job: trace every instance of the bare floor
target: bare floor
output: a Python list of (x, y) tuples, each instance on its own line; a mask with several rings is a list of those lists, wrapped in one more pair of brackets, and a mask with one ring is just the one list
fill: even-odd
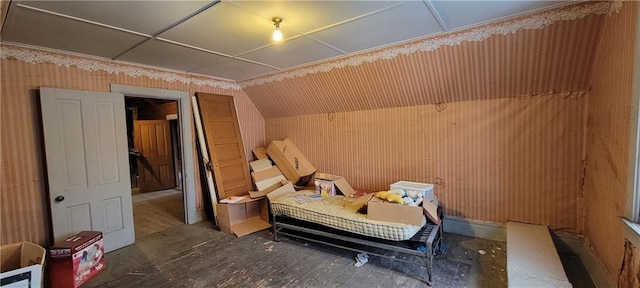
[[(282, 237), (280, 242), (273, 242), (271, 230), (265, 230), (239, 238), (219, 231), (207, 221), (192, 225), (178, 224), (156, 232), (137, 233), (136, 244), (106, 254), (106, 269), (88, 282), (84, 287), (427, 287), (423, 280), (427, 275), (423, 267), (373, 256), (365, 266), (354, 267), (355, 252), (348, 251), (313, 243)], [(434, 258), (434, 287), (507, 287), (506, 258), (506, 243), (445, 233), (443, 251)], [(576, 255), (561, 255), (565, 264), (572, 266), (569, 277), (575, 287), (595, 287), (588, 280), (581, 263)]]
[(171, 228), (184, 225), (184, 203), (182, 191), (175, 189), (170, 189), (155, 192), (137, 193), (133, 193), (132, 198), (133, 203), (134, 223), (135, 233), (136, 239)]

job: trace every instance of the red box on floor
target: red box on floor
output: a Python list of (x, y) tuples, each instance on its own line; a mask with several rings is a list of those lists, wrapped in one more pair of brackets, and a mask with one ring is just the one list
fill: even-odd
[(94, 231), (83, 231), (64, 241), (56, 244), (50, 249), (51, 280), (52, 288), (77, 288), (105, 268), (104, 255), (104, 244), (102, 232)]

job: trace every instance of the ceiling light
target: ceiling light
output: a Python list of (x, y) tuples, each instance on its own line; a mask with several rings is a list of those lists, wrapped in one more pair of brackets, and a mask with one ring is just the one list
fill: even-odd
[(275, 29), (272, 35), (274, 41), (280, 41), (283, 39), (283, 35), (281, 31), (280, 30), (279, 26), (282, 21), (282, 18), (278, 17), (271, 18), (274, 23)]

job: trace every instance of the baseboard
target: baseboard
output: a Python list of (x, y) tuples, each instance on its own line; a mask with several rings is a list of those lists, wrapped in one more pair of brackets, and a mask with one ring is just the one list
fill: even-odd
[[(601, 262), (584, 241), (583, 237), (575, 235), (569, 235), (564, 234), (560, 235), (553, 235), (555, 240), (558, 240), (564, 244), (562, 249), (569, 249), (574, 253), (578, 255), (582, 261), (591, 277), (596, 287), (616, 287), (616, 285), (609, 277)], [(463, 218), (457, 217), (445, 217), (443, 228), (445, 232), (467, 236), (506, 242), (506, 230), (505, 226), (498, 223), (488, 222)]]
[(201, 209), (196, 209), (194, 217), (188, 221), (188, 224), (193, 224), (204, 221), (204, 216), (203, 218), (204, 211)]
[(610, 279), (602, 263), (599, 259), (594, 253), (586, 244), (586, 242), (583, 242), (582, 249), (579, 253), (581, 259), (592, 279), (596, 287), (617, 287), (616, 283)]
[(506, 242), (506, 228), (502, 225), (491, 222), (487, 222), (456, 217), (445, 217), (443, 228), (445, 232), (467, 236), (472, 237), (494, 240), (504, 242)]

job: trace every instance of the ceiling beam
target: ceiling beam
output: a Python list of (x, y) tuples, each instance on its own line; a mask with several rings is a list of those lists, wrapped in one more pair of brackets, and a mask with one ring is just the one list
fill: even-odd
[(57, 16), (65, 18), (94, 25), (115, 30), (140, 36), (147, 37), (153, 37), (150, 35), (146, 34), (110, 25), (102, 23), (81, 18), (64, 14), (51, 11), (30, 6), (24, 4), (18, 3), (17, 6), (23, 8), (43, 13)]
[(169, 30), (203, 12), (217, 4), (221, 2), (221, 0), (217, 0), (211, 2), (199, 9), (193, 12), (172, 24), (166, 27), (151, 35), (151, 37), (142, 41), (126, 50), (111, 59), (115, 60), (119, 58), (130, 51), (151, 40), (157, 38), (161, 34)]
[(439, 13), (435, 7), (432, 2), (432, 0), (425, 0), (423, 1), (433, 16), (436, 20), (440, 27), (444, 32), (448, 32), (450, 30), (447, 26), (446, 23)]

